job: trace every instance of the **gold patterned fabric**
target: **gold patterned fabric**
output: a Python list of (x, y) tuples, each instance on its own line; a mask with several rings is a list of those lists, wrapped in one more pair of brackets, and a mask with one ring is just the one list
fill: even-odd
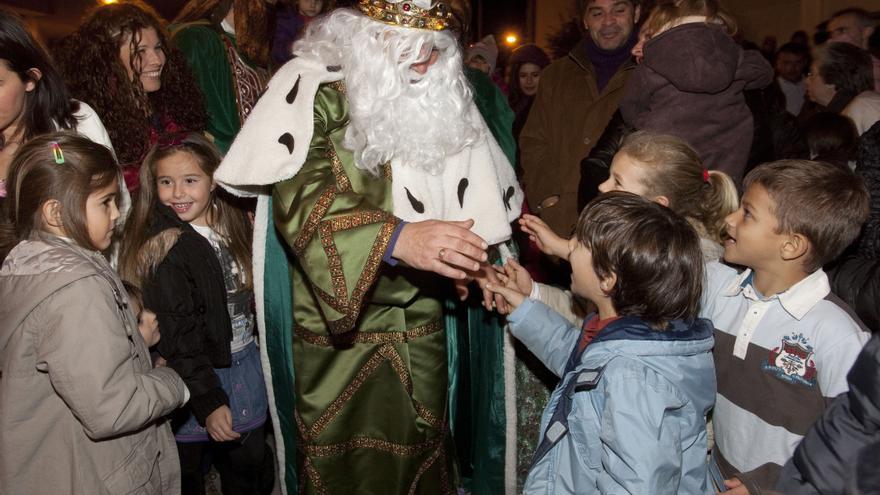
[(455, 491), (446, 413), (447, 375), (446, 341), (437, 290), (445, 282), (434, 276), (381, 261), (399, 221), (392, 213), (390, 176), (373, 176), (355, 167), (352, 154), (341, 146), (348, 118), (346, 100), (338, 85), (321, 85), (315, 100), (314, 135), (305, 164), (296, 176), (273, 187), (273, 213), (276, 229), (292, 251), (290, 266), (293, 292), (293, 349), (300, 494), (446, 494)]
[(265, 89), (269, 78), (269, 73), (265, 70), (257, 67), (253, 67), (243, 61), (231, 40), (225, 36), (220, 36), (225, 47), (235, 89), (236, 105), (238, 109), (240, 124), (243, 124)]

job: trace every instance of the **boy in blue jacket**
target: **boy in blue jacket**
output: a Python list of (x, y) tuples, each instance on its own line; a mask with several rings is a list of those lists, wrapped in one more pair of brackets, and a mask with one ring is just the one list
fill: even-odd
[(703, 266), (699, 237), (686, 220), (663, 206), (630, 193), (612, 192), (599, 196), (582, 211), (575, 236), (571, 241), (572, 291), (596, 304), (597, 312), (589, 316), (580, 330), (553, 310), (517, 291), (513, 282), (503, 287), (489, 286), (516, 308), (508, 317), (511, 333), (525, 344), (561, 380), (542, 416), (542, 435), (523, 491), (528, 494), (551, 493), (711, 493), (707, 464), (706, 414), (713, 407), (716, 387), (712, 357), (713, 331), (710, 321), (697, 318), (703, 278)]

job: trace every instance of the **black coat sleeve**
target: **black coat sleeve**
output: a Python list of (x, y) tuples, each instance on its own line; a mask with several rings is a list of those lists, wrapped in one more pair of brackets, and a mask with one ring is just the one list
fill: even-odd
[(185, 258), (180, 251), (188, 248), (179, 241), (143, 288), (145, 306), (157, 314), (161, 338), (157, 345), (158, 352), (168, 361), (168, 366), (176, 371), (183, 379), (191, 394), (189, 405), (199, 423), (203, 425), (208, 415), (222, 405), (228, 405), (228, 399), (215, 372), (208, 350), (207, 325), (207, 307)]
[[(866, 449), (876, 448), (880, 433), (880, 334), (875, 334), (862, 351), (848, 374), (849, 391), (836, 398), (822, 416), (808, 432), (783, 470), (776, 488), (786, 494), (842, 493), (848, 484), (877, 483), (876, 475), (871, 482), (865, 473), (876, 472), (876, 459), (863, 454)], [(855, 475), (862, 476), (861, 480), (851, 480)]]
[(601, 136), (586, 158), (581, 161), (581, 176), (578, 195), (578, 210), (582, 210), (598, 193), (598, 186), (608, 179), (610, 167), (614, 156), (620, 148), (624, 140), (634, 129), (625, 123), (625, 122), (619, 109), (613, 115)]

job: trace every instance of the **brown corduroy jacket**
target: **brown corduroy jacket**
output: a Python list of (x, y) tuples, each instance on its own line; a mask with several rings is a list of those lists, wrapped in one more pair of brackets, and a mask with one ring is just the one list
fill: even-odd
[(619, 105), (625, 86), (634, 66), (632, 61), (624, 63), (599, 93), (593, 66), (588, 58), (585, 40), (575, 47), (568, 56), (555, 61), (542, 71), (538, 92), (519, 140), (526, 197), (533, 209), (549, 196), (559, 195), (559, 203), (542, 211), (542, 217), (556, 233), (565, 236), (570, 234), (578, 218), (577, 201), (581, 161), (590, 151)]

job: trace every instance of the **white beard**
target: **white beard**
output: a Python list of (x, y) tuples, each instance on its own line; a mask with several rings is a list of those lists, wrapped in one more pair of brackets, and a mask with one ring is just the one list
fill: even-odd
[[(378, 166), (395, 159), (405, 166), (418, 167), (431, 174), (439, 173), (445, 159), (483, 138), (483, 127), (472, 109), (472, 99), (469, 88), (447, 73), (438, 60), (420, 80), (412, 81), (412, 71), (407, 67), (393, 74), (392, 81), (374, 79), (367, 83), (355, 84), (347, 83), (351, 123), (346, 133), (344, 145), (355, 152), (358, 167), (375, 172)], [(379, 88), (387, 88), (393, 84), (396, 90), (384, 98), (370, 97)], [(462, 74), (460, 66), (455, 68), (455, 73)]]
[[(474, 106), (470, 86), (463, 72), (461, 54), (455, 39), (449, 33), (397, 27), (377, 22), (347, 9), (339, 9), (317, 26), (309, 26), (305, 36), (293, 48), (300, 55), (310, 55), (331, 65), (339, 65), (344, 75), (349, 103), (350, 124), (346, 132), (344, 146), (354, 153), (358, 167), (376, 174), (380, 166), (394, 159), (407, 166), (419, 167), (432, 174), (440, 173), (444, 159), (483, 139), (485, 128)], [(410, 67), (430, 57), (432, 48), (438, 51), (437, 61), (421, 76)]]

